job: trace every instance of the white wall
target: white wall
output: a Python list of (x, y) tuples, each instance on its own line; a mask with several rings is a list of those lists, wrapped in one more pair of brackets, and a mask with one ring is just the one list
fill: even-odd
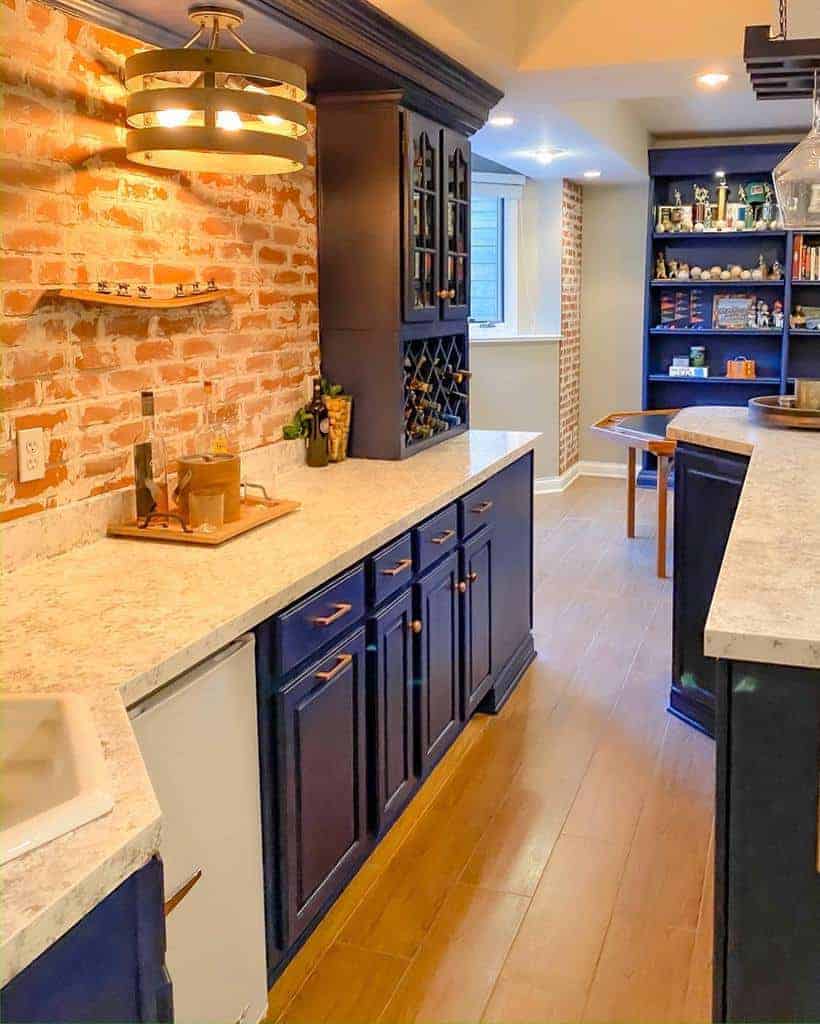
[(525, 183), (519, 208), (519, 334), (559, 335), (560, 330), (561, 203), (562, 199), (562, 180), (536, 180), (528, 178)]
[(535, 446), (535, 476), (539, 478), (555, 476), (558, 471), (558, 340), (530, 342), (481, 342), (472, 345), (470, 355), (473, 374), (471, 385), (471, 426), (476, 428), (538, 431), (544, 435)]
[(626, 448), (589, 431), (589, 425), (610, 412), (641, 408), (642, 351), (645, 252), (648, 194), (648, 182), (640, 185), (597, 186), (584, 189), (582, 288), (581, 414), (580, 459), (610, 462), (626, 462)]

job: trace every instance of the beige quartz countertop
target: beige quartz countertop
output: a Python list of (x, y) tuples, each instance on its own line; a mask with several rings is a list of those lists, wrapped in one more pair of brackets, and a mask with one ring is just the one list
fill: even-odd
[[(820, 432), (761, 427), (750, 423), (746, 408), (694, 407), (683, 409), (668, 426), (667, 436), (676, 440), (750, 456), (750, 462), (705, 628), (705, 653), (711, 656), (816, 669), (820, 669)], [(709, 530), (707, 509), (703, 528)]]
[(0, 867), (0, 985), (13, 977), (154, 854), (160, 841), (160, 812), (126, 713), (128, 707), (268, 617), (532, 449), (537, 433), (470, 431), (401, 462), (352, 460), (320, 470), (297, 468), (280, 476), (276, 495), (301, 500), (303, 509), (215, 549), (110, 538), (7, 575), (3, 580), (4, 622), (0, 652), (3, 690), (16, 692), (73, 691), (88, 697), (113, 781), (116, 806), (108, 815)]

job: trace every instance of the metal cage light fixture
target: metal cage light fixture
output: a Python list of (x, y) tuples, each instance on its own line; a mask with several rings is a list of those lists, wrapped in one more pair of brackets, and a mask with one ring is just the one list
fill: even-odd
[[(303, 104), (307, 94), (305, 70), (289, 62), (253, 51), (236, 32), (244, 19), (242, 12), (206, 3), (189, 8), (188, 16), (197, 29), (182, 48), (145, 51), (129, 57), (125, 62), (127, 159), (144, 165), (178, 170), (236, 174), (280, 174), (300, 170), (306, 163), (307, 112)], [(239, 45), (237, 50), (219, 48), (220, 39), (226, 35)], [(205, 35), (208, 48), (194, 46)]]

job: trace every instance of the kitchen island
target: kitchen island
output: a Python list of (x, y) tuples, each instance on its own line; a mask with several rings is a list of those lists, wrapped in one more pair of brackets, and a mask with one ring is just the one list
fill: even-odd
[[(302, 510), (212, 551), (112, 538), (10, 574), (3, 583), (7, 611), (2, 653), (4, 690), (21, 693), (68, 690), (87, 696), (111, 776), (115, 800), (113, 812), (0, 868), (4, 905), (1, 940), (3, 985), (13, 979), (154, 857), (160, 846), (160, 812), (125, 709), (253, 628), (285, 618), (279, 614), (339, 575), (345, 581), (362, 562), (412, 529), (419, 545), (412, 556), (427, 566), (443, 565), (469, 535), (480, 535), (473, 524), (425, 532), (425, 526), (465, 505), (462, 499), (511, 469), (525, 482), (525, 521), (513, 523), (527, 566), (517, 570), (518, 601), (498, 601), (527, 623), (515, 659), (492, 674), (491, 683), (503, 682), (503, 691), (481, 679), (484, 700), (501, 702), (531, 658), (531, 528), (531, 453), (537, 434), (471, 431), (405, 462), (350, 461), (321, 470), (295, 469), (276, 480), (276, 494), (302, 501)], [(505, 524), (496, 520), (493, 536), (504, 538)], [(485, 512), (493, 508), (491, 500), (474, 503)], [(508, 556), (505, 561), (521, 567), (522, 559)]]
[(820, 438), (816, 433), (764, 428), (749, 423), (745, 409), (699, 407), (682, 410), (669, 426), (667, 435), (676, 441), (674, 664), (671, 710), (715, 735), (717, 751), (714, 990), (713, 1015), (716, 1021), (803, 1021), (820, 1019), (820, 853), (818, 846), (818, 753), (820, 749)]

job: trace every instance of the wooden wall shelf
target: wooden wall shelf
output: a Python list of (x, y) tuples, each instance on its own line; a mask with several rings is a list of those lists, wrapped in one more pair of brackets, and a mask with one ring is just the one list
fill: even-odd
[(182, 297), (175, 296), (142, 298), (135, 296), (126, 296), (114, 294), (104, 294), (91, 289), (65, 288), (58, 291), (59, 296), (90, 304), (110, 305), (133, 308), (164, 309), (187, 307), (206, 304), (221, 300), (228, 300), (241, 298), (239, 293), (231, 289), (218, 289), (214, 291), (204, 291), (198, 294), (189, 294)]

